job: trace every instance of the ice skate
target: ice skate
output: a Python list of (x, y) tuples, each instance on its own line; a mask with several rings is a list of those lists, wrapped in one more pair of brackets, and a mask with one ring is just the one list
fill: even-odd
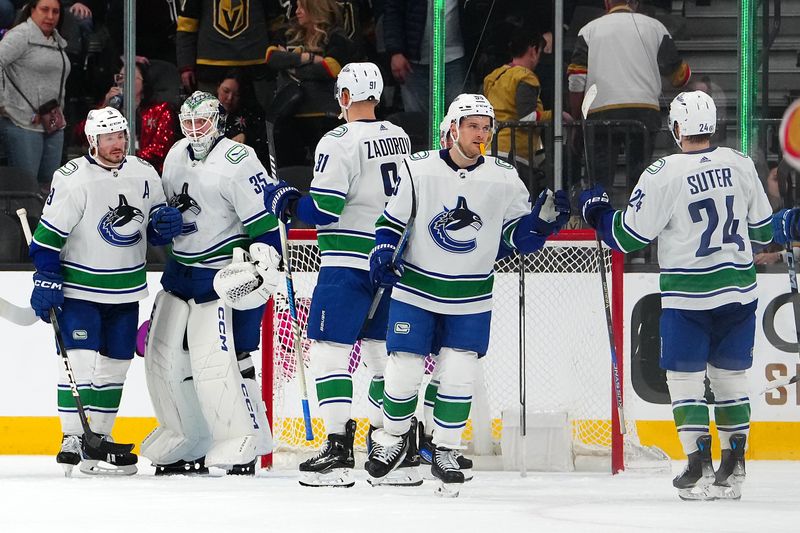
[[(424, 431), (424, 426), (421, 421), (419, 424), (419, 452), (422, 466), (423, 478), (432, 480), (436, 479), (430, 471), (430, 467), (432, 460), (435, 446), (432, 441), (432, 435), (426, 435)], [(473, 461), (465, 456), (458, 450), (453, 450), (454, 455), (461, 471), (464, 475), (465, 482), (469, 481), (473, 479)]]
[[(420, 471), (420, 459), (419, 450), (417, 444), (416, 430), (417, 426), (416, 419), (412, 417), (412, 422), (409, 439), (409, 448), (403, 461), (392, 471), (380, 480), (370, 477), (367, 478), (368, 483), (374, 486), (380, 485), (391, 486), (418, 486), (422, 484), (423, 480)], [(371, 443), (372, 433), (376, 428), (371, 427), (367, 437), (368, 447), (368, 453), (372, 447)]]
[(713, 486), (715, 498), (724, 499), (739, 500), (741, 497), (741, 487), (746, 477), (744, 453), (745, 454), (746, 435), (742, 434), (735, 434), (730, 437), (730, 442), (731, 448), (722, 451), (722, 458), (719, 468), (716, 472)]
[[(136, 474), (138, 470), (136, 466), (138, 459), (137, 455), (129, 452), (115, 454), (103, 452), (88, 446), (85, 440), (82, 443), (83, 460), (80, 464), (80, 471), (89, 475), (106, 475), (115, 476)], [(111, 440), (111, 436), (104, 436), (104, 440)]]
[(374, 486), (380, 485), (385, 477), (387, 476), (401, 464), (405, 458), (411, 446), (409, 436), (412, 431), (411, 429), (403, 435), (397, 436), (393, 435), (382, 429), (378, 429), (373, 432), (372, 439), (372, 447), (365, 468), (371, 479), (367, 481)]
[(682, 473), (673, 480), (673, 486), (678, 489), (679, 497), (684, 500), (711, 500), (715, 499), (709, 488), (714, 483), (715, 478), (711, 456), (711, 435), (703, 435), (697, 439), (698, 450), (688, 455), (688, 463)]
[(437, 495), (451, 498), (458, 497), (460, 489), (464, 482), (465, 478), (459, 467), (454, 450), (436, 446), (434, 450), (433, 460), (431, 464), (431, 471), (433, 475), (439, 482), (436, 492)]
[(82, 437), (78, 435), (67, 435), (63, 435), (61, 448), (56, 457), (57, 463), (61, 465), (64, 471), (66, 477), (71, 477), (72, 471), (74, 467), (80, 464), (82, 458), (81, 453)]
[(192, 461), (180, 460), (170, 464), (164, 465), (154, 465), (155, 469), (155, 476), (188, 475), (205, 475), (209, 473), (208, 467), (205, 466), (205, 457), (201, 457)]
[(299, 465), (301, 476), (299, 482), (301, 486), (316, 487), (325, 486), (350, 488), (356, 483), (351, 473), (355, 463), (353, 451), (353, 444), (356, 427), (356, 422), (350, 419), (345, 426), (345, 434), (330, 434), (324, 445), (317, 455)]

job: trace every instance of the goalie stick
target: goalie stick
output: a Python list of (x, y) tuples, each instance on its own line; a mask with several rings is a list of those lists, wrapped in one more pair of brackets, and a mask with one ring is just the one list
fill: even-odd
[[(105, 439), (91, 429), (80, 395), (64, 342), (63, 337), (54, 308), (50, 308), (49, 314), (59, 352), (66, 371), (72, 396), (74, 400), (84, 433), (83, 440), (87, 447), (96, 450), (104, 455), (113, 455), (130, 453), (135, 444), (127, 444), (115, 443)], [(31, 230), (27, 218), (27, 212), (23, 207), (15, 211), (20, 220), (27, 243), (30, 245), (32, 238)]]
[[(604, 304), (604, 308), (612, 365), (613, 382), (615, 399), (618, 414), (620, 435), (625, 435), (626, 431), (623, 409), (623, 401), (618, 366), (618, 358), (615, 345), (607, 279), (605, 268), (604, 254), (600, 234), (596, 232), (596, 247), (598, 259), (598, 270), (600, 275)], [(597, 86), (593, 84), (587, 89), (582, 102), (581, 109), (583, 121), (582, 129), (587, 178), (592, 186), (594, 182), (591, 177), (586, 123), (589, 109), (597, 95)]]
[[(279, 232), (287, 291), (287, 297), (292, 325), (293, 341), (296, 365), (300, 384), (300, 391), (306, 441), (314, 441), (313, 425), (311, 421), (305, 370), (305, 363), (303, 355), (301, 338), (302, 334), (301, 327), (296, 308), (288, 239), (286, 224), (278, 217)], [(278, 181), (274, 135), (274, 117), (268, 117), (266, 121), (266, 129), (268, 146), (270, 174), (274, 180)]]

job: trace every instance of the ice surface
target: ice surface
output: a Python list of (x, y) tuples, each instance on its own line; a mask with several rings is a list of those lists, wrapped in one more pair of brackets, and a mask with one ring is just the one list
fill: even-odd
[[(76, 531), (145, 532), (331, 532), (480, 533), (587, 531), (699, 531), (744, 532), (793, 531), (800, 519), (800, 462), (748, 462), (748, 476), (741, 501), (683, 502), (678, 499), (668, 474), (650, 475), (627, 473), (615, 477), (604, 473), (529, 473), (525, 479), (513, 472), (476, 472), (474, 481), (465, 484), (458, 499), (444, 499), (433, 496), (433, 481), (414, 488), (369, 487), (362, 469), (356, 472), (357, 484), (353, 489), (304, 488), (298, 485), (294, 470), (262, 471), (255, 479), (236, 477), (155, 478), (146, 458), (138, 475), (125, 478), (88, 477), (78, 473), (66, 480), (53, 457), (0, 456), (0, 532)], [(682, 463), (673, 462), (673, 472), (682, 468)]]

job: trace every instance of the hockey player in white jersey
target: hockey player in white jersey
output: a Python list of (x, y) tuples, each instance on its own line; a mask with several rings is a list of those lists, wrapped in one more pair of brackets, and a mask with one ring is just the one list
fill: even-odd
[[(404, 158), (410, 154), (410, 141), (404, 130), (389, 122), (375, 120), (375, 106), (379, 103), (383, 87), (382, 75), (373, 63), (350, 63), (342, 69), (337, 78), (335, 95), (347, 124), (326, 133), (316, 147), (314, 175), (309, 196), (303, 196), (294, 188), (283, 182), (265, 193), (265, 204), (269, 210), (286, 219), (295, 218), (316, 225), (322, 263), (309, 314), (308, 337), (314, 340), (310, 355), (321, 415), (329, 436), (318, 455), (300, 464), (301, 486), (352, 486), (354, 482), (351, 471), (354, 466), (353, 447), (355, 421), (351, 420), (352, 378), (348, 371), (349, 356), (356, 340), (361, 339), (361, 358), (373, 375), (369, 390), (370, 424), (376, 428), (382, 425), (383, 372), (386, 362), (385, 336), (388, 305), (388, 291), (383, 297), (373, 317), (364, 328), (374, 293), (369, 277), (369, 253), (374, 245), (374, 224), (397, 183), (398, 170)], [(410, 458), (403, 473), (392, 484), (419, 484), (418, 457)]]
[[(157, 474), (202, 473), (209, 466), (224, 468), (231, 474), (255, 474), (255, 457), (271, 452), (271, 436), (250, 353), (258, 348), (263, 307), (278, 282), (279, 242), (276, 219), (264, 210), (263, 189), (271, 179), (251, 148), (223, 137), (219, 130), (220, 103), (212, 95), (197, 91), (181, 107), (179, 118), (185, 138), (176, 143), (165, 158), (162, 181), (167, 200), (183, 214), (182, 230), (172, 241), (171, 253), (162, 278), (163, 291), (156, 298), (145, 350), (145, 368), (149, 392), (159, 425), (143, 442), (141, 452), (155, 464)], [(250, 276), (248, 290), (239, 290), (229, 284), (241, 275)], [(225, 268), (236, 271), (214, 283), (215, 276)], [(253, 261), (242, 251), (249, 246)]]
[[(120, 403), (124, 383), (134, 352), (138, 318), (138, 301), (147, 296), (145, 265), (147, 240), (169, 239), (180, 231), (181, 217), (177, 210), (167, 206), (158, 174), (149, 163), (136, 157), (126, 156), (129, 137), (127, 121), (117, 110), (107, 107), (89, 112), (85, 126), (85, 132), (90, 146), (88, 155), (71, 160), (54, 173), (53, 185), (34, 235), (30, 253), (36, 270), (31, 305), (41, 319), (49, 323), (49, 308), (56, 308), (81, 400), (90, 417), (91, 430), (105, 436), (110, 435)], [(87, 446), (82, 437), (83, 431), (64, 367), (59, 364), (58, 408), (63, 434), (62, 447), (56, 458), (68, 476), (76, 464), (87, 474), (135, 474), (137, 457), (130, 453), (106, 457)]]
[[(677, 431), (689, 464), (673, 482), (682, 499), (739, 498), (745, 474), (744, 456), (749, 429), (750, 411), (746, 371), (752, 364), (757, 299), (756, 278), (751, 243), (766, 244), (772, 240), (771, 207), (751, 159), (735, 150), (709, 145), (716, 123), (716, 108), (711, 97), (700, 91), (680, 93), (670, 105), (670, 125), (674, 138), (683, 152), (654, 161), (642, 174), (624, 211), (614, 211), (605, 193), (598, 187), (584, 191), (580, 198), (584, 219), (596, 229), (608, 246), (626, 253), (641, 249), (657, 238), (662, 310), (660, 321), (661, 346), (660, 365), (665, 369)], [(708, 408), (704, 396), (707, 375), (715, 398), (714, 413), (723, 457), (715, 474), (712, 466)]]
[(388, 319), (387, 346), (390, 355), (386, 370), (383, 402), (384, 428), (373, 433), (373, 447), (365, 469), (372, 478), (382, 479), (402, 461), (411, 446), (410, 422), (416, 407), (426, 354), (437, 353), (440, 377), (434, 408), (432, 474), (441, 481), (440, 494), (455, 495), (465, 479), (452, 450), (461, 448), (461, 435), (471, 407), (473, 382), (479, 357), (487, 353), (492, 305), (493, 268), (501, 239), (522, 253), (531, 253), (543, 247), (546, 238), (565, 224), (569, 216), (569, 202), (565, 192), (543, 191), (532, 207), (528, 191), (512, 166), (497, 158), (480, 155), (490, 140), (495, 115), (489, 102), (482, 95), (460, 95), (452, 118), (451, 133), (454, 143), (450, 150), (418, 152), (405, 160), (399, 171), (399, 184), (376, 225), (376, 245), (370, 256), (370, 273), (376, 284), (393, 287)]

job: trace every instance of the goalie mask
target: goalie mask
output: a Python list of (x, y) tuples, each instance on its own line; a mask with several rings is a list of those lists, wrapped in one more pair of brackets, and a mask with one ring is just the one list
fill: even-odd
[[(716, 107), (712, 97), (701, 91), (681, 92), (670, 104), (669, 121), (670, 130), (675, 141), (680, 148), (681, 137), (714, 133), (716, 126)], [(676, 124), (680, 132), (676, 134)]]
[(221, 135), (219, 129), (220, 107), (219, 101), (209, 93), (196, 90), (181, 106), (179, 117), (181, 131), (189, 140), (195, 157), (202, 160), (207, 156), (215, 142)]
[(115, 133), (122, 131), (126, 132), (126, 143), (125, 152), (127, 152), (129, 139), (128, 127), (128, 123), (125, 117), (116, 109), (112, 107), (107, 107), (97, 110), (93, 110), (88, 113), (84, 129), (89, 145), (89, 155), (95, 158), (97, 155), (99, 136), (103, 134)]

